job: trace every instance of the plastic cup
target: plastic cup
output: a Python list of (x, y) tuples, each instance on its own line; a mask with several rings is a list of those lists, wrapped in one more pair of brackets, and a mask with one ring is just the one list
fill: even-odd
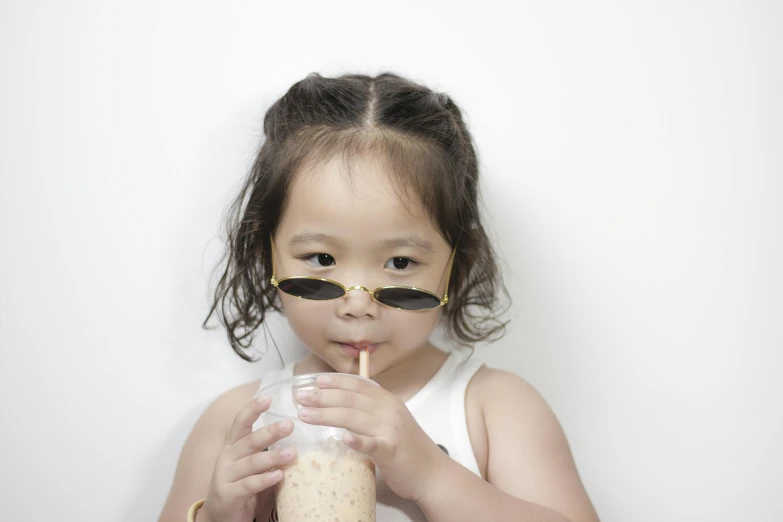
[(275, 487), (278, 522), (376, 522), (376, 506), (375, 468), (373, 462), (365, 455), (350, 448), (342, 442), (345, 429), (307, 424), (298, 419), (297, 411), (303, 407), (295, 400), (295, 392), (304, 389), (317, 389), (316, 378), (320, 375), (342, 375), (378, 384), (368, 379), (352, 374), (317, 373), (300, 375), (260, 389), (255, 396), (268, 395), (272, 398), (269, 410), (261, 414), (260, 421), (265, 426), (286, 419), (292, 420), (294, 425), (292, 434), (271, 445), (270, 449), (294, 447), (298, 453), (295, 461), (283, 467), (284, 477)]

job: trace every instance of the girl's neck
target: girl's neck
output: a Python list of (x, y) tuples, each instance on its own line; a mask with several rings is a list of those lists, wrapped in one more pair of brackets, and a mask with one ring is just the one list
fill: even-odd
[[(428, 382), (441, 366), (447, 357), (447, 354), (428, 342), (426, 344), (396, 365), (372, 376), (372, 379), (385, 389), (393, 393), (404, 402), (412, 397)], [(311, 353), (295, 364), (294, 374), (322, 372), (334, 372), (322, 359)]]

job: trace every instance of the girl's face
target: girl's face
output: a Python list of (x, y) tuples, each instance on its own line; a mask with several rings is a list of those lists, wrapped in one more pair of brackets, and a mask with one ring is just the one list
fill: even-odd
[[(451, 247), (432, 224), (419, 203), (409, 202), (406, 207), (398, 198), (386, 174), (371, 161), (356, 162), (351, 187), (337, 160), (331, 160), (297, 176), (291, 186), (284, 212), (274, 237), (276, 278), (307, 275), (332, 279), (348, 287), (361, 285), (371, 290), (386, 285), (416, 286), (443, 296)], [(414, 312), (390, 308), (376, 301), (366, 291), (352, 290), (342, 297), (325, 301), (301, 299), (279, 291), (286, 318), (297, 336), (317, 357), (337, 372), (358, 373), (358, 350), (345, 345), (370, 342), (370, 374), (375, 375), (395, 366), (426, 344), (440, 317), (441, 309)]]

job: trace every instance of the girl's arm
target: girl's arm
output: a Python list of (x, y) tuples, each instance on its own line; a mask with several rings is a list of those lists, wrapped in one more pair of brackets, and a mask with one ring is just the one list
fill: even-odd
[(546, 521), (569, 522), (597, 522), (598, 518), (578, 475), (568, 443), (561, 427), (548, 405), (533, 387), (516, 375), (503, 371), (485, 368), (478, 372), (468, 390), (480, 402), (487, 435), (488, 447), (487, 482), (451, 459), (444, 459), (431, 488), (424, 494), (418, 503), (430, 522), (452, 522), (484, 520)]
[[(226, 442), (227, 434), (235, 415), (251, 399), (258, 388), (258, 380), (229, 390), (216, 399), (205, 411), (196, 423), (182, 449), (170, 492), (157, 522), (183, 522), (187, 517), (188, 510), (195, 501), (206, 498), (216, 460)], [(199, 520), (201, 511), (195, 519)]]

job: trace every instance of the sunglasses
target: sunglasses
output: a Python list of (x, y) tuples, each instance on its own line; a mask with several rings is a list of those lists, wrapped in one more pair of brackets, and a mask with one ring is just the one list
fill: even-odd
[(396, 309), (412, 311), (423, 311), (435, 309), (445, 305), (448, 301), (448, 286), (456, 248), (452, 250), (446, 273), (446, 289), (443, 298), (432, 292), (410, 286), (387, 286), (379, 287), (372, 291), (361, 285), (347, 287), (337, 281), (311, 276), (295, 276), (287, 277), (277, 280), (275, 276), (275, 251), (274, 244), (270, 234), (270, 240), (272, 259), (272, 271), (271, 284), (281, 291), (298, 298), (313, 300), (330, 300), (342, 297), (350, 290), (359, 290), (369, 293), (375, 301)]

